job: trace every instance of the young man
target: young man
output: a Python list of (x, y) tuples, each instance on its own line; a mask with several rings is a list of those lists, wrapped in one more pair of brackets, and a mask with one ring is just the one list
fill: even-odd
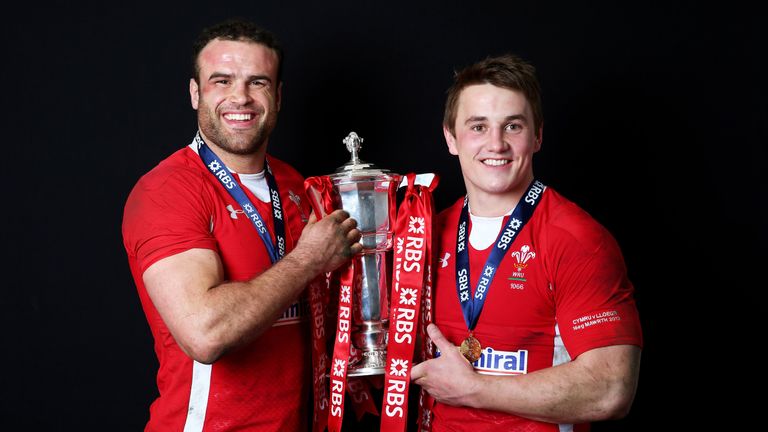
[(303, 192), (303, 179), (292, 167), (266, 154), (268, 139), (276, 121), (281, 95), (281, 50), (272, 34), (245, 21), (229, 21), (204, 30), (194, 46), (194, 75), (189, 85), (192, 108), (197, 110), (199, 129), (192, 143), (171, 155), (138, 181), (125, 206), (123, 235), (131, 269), (155, 342), (159, 366), (157, 381), (160, 395), (151, 406), (147, 431), (226, 431), (230, 430), (289, 431), (306, 430), (310, 364), (310, 344), (301, 293), (314, 276), (334, 269), (361, 250), (356, 222), (340, 210), (318, 222), (308, 217), (309, 206)]
[(450, 153), (458, 156), (468, 194), (440, 214), (437, 227), (440, 237), (435, 279), (434, 324), (427, 329), (440, 354), (414, 367), (410, 376), (434, 398), (432, 430), (509, 430), (546, 431), (587, 430), (591, 421), (622, 417), (629, 411), (636, 389), (642, 340), (637, 310), (620, 250), (612, 236), (583, 210), (534, 178), (531, 159), (541, 146), (543, 124), (539, 86), (533, 67), (515, 56), (507, 55), (478, 62), (458, 73), (448, 94), (443, 129)]

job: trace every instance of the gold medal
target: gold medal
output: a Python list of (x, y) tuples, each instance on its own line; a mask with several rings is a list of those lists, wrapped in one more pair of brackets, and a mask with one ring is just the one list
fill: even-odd
[(482, 349), (480, 342), (470, 334), (461, 344), (459, 348), (461, 354), (471, 363), (473, 363), (479, 359), (481, 355)]

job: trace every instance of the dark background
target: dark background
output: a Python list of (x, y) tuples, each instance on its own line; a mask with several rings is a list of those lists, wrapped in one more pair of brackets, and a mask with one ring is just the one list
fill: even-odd
[(514, 52), (536, 64), (543, 88), (545, 126), (543, 149), (535, 159), (536, 176), (582, 206), (613, 233), (623, 249), (642, 318), (645, 340), (639, 388), (633, 409), (626, 419), (594, 425), (596, 431), (692, 428), (726, 422), (731, 426), (756, 417), (734, 386), (754, 386), (763, 369), (755, 349), (763, 343), (759, 299), (767, 284), (758, 275), (765, 261), (766, 179), (766, 14), (733, 2), (705, 8), (692, 2), (586, 4), (581, 2), (306, 2), (283, 1), (278, 3), (248, 2), (235, 5), (118, 2), (87, 6), (58, 2), (48, 7), (19, 4), (2, 18), (3, 173), (3, 286), (0, 311), (3, 333), (0, 363), (0, 430), (69, 431), (142, 431), (155, 390), (156, 363), (150, 334), (128, 268), (120, 232), (123, 203), (137, 178), (192, 138), (197, 123), (188, 97), (190, 43), (202, 27), (234, 15), (249, 17), (278, 34), (286, 50), (282, 111), (269, 150), (308, 176), (329, 173), (349, 159), (341, 141), (351, 129), (365, 138), (362, 158), (397, 172), (436, 172), (443, 178), (436, 193), (437, 207), (443, 209), (464, 193), (458, 163), (446, 150), (441, 131), (444, 96), (454, 70), (489, 55)]

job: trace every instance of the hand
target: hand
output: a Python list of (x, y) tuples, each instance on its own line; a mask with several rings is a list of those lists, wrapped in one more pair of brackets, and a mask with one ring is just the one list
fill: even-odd
[(469, 406), (469, 396), (474, 394), (479, 385), (478, 374), (474, 372), (472, 365), (461, 354), (458, 348), (445, 338), (435, 324), (431, 324), (426, 328), (430, 338), (440, 351), (440, 357), (423, 362), (414, 366), (411, 372), (411, 381), (420, 386), (439, 402), (457, 406)]
[(318, 273), (333, 271), (352, 257), (362, 251), (363, 246), (359, 242), (362, 233), (356, 228), (357, 223), (345, 210), (336, 210), (317, 222), (314, 212), (311, 214), (308, 223), (303, 230), (294, 252), (301, 259), (309, 263), (314, 263)]

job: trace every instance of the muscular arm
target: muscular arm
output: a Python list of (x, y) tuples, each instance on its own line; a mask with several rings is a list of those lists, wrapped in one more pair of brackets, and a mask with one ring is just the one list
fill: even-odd
[(430, 336), (442, 353), (440, 357), (414, 366), (411, 377), (415, 384), (420, 385), (440, 402), (453, 405), (496, 410), (540, 421), (555, 423), (581, 423), (622, 417), (626, 415), (633, 401), (639, 372), (640, 348), (632, 345), (616, 345), (589, 350), (570, 362), (524, 375), (503, 377), (478, 374), (451, 343), (440, 333), (436, 326), (431, 325), (428, 329)]
[(355, 228), (356, 222), (345, 212), (338, 210), (316, 223), (313, 216), (304, 229), (295, 249), (265, 272), (253, 279), (245, 282), (224, 282), (223, 265), (217, 253), (207, 249), (192, 249), (157, 261), (144, 272), (143, 280), (152, 302), (178, 344), (187, 355), (202, 363), (212, 363), (229, 350), (252, 340), (268, 329), (316, 275), (337, 268), (353, 254), (360, 252), (362, 247), (358, 242), (361, 233)]

